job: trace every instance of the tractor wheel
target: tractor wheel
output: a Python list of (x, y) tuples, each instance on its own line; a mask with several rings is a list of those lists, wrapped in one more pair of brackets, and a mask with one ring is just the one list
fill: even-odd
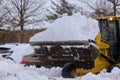
[(64, 65), (62, 72), (62, 77), (65, 78), (74, 78), (75, 77), (76, 67), (74, 63), (68, 63)]
[(119, 66), (115, 65), (110, 65), (107, 70), (108, 73), (110, 73), (114, 67), (118, 67), (119, 69)]

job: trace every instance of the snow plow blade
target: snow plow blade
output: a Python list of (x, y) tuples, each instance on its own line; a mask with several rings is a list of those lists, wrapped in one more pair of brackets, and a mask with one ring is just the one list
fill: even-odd
[(50, 42), (46, 42), (42, 41), (44, 42), (35, 42), (30, 44), (35, 48), (35, 55), (38, 56), (39, 56), (39, 63), (35, 65), (45, 66), (47, 67), (48, 65), (52, 67), (55, 66), (63, 67), (66, 63), (70, 62), (74, 62), (78, 68), (86, 69), (90, 69), (94, 67), (94, 60), (97, 56), (98, 55), (98, 51), (94, 46), (89, 43), (89, 41), (62, 41)]

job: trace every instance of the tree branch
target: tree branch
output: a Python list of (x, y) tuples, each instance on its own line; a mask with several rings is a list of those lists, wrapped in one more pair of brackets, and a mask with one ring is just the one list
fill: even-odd
[(96, 10), (96, 8), (95, 8), (87, 2), (82, 0), (79, 0), (82, 2), (87, 4), (91, 9)]

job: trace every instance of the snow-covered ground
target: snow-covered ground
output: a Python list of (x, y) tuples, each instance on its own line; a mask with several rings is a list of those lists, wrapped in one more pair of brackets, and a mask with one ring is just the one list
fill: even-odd
[[(62, 78), (61, 76), (61, 72), (62, 68), (58, 67), (46, 68), (45, 67), (37, 68), (33, 65), (33, 66), (26, 67), (18, 62), (15, 62), (10, 60), (4, 59), (0, 59), (0, 80), (120, 80), (120, 69), (117, 68), (117, 67), (113, 69), (111, 73), (107, 73), (106, 70), (101, 71), (99, 74), (95, 74), (89, 73), (83, 76), (75, 78)], [(10, 47), (13, 49), (14, 53), (12, 54), (12, 58), (13, 58), (17, 61), (21, 60), (21, 59), (25, 54), (29, 54), (33, 53), (33, 51), (30, 45), (28, 44), (20, 44), (16, 46), (16, 45), (11, 44), (7, 44), (3, 46)], [(27, 52), (29, 53), (26, 53)]]

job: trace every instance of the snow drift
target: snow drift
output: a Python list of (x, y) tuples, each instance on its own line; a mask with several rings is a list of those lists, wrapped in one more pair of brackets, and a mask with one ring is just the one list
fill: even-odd
[(113, 69), (111, 73), (107, 73), (106, 70), (101, 71), (99, 74), (95, 74), (89, 73), (84, 76), (79, 77), (75, 78), (62, 78), (61, 76), (61, 72), (62, 68), (57, 67), (47, 68), (43, 67), (39, 68), (37, 68), (34, 66), (25, 67), (22, 65), (14, 62), (10, 60), (2, 59), (0, 61), (0, 65), (3, 65), (1, 66), (0, 67), (0, 80), (120, 80), (120, 69), (116, 67)]
[[(6, 59), (0, 58), (0, 80), (120, 80), (120, 69), (116, 67), (113, 69), (111, 73), (109, 73), (105, 70), (107, 69), (105, 69), (98, 74), (94, 74), (90, 73), (86, 74), (86, 75), (75, 78), (69, 79), (71, 78), (62, 78), (61, 73), (62, 68), (57, 67), (47, 68), (43, 67), (39, 68), (34, 67), (36, 66), (23, 67), (25, 66), (18, 63), (19, 62), (14, 62), (8, 59)], [(29, 50), (31, 51), (28, 52), (32, 53), (33, 51), (29, 49), (31, 49), (31, 48), (29, 44), (19, 44), (18, 46), (14, 45), (10, 45), (6, 44), (8, 45), (4, 45), (2, 46), (11, 47), (14, 51), (14, 52), (12, 56), (13, 56), (13, 59), (19, 59), (16, 61), (19, 61), (23, 55), (27, 54), (26, 55), (29, 53), (25, 53)]]
[(18, 44), (17, 46), (13, 47), (12, 46), (13, 53), (10, 57), (14, 59), (17, 63), (20, 63), (21, 62), (23, 57), (26, 55), (33, 54), (34, 52), (34, 48), (33, 50), (32, 46), (29, 45), (31, 44)]
[(99, 30), (98, 27), (98, 22), (95, 20), (91, 18), (88, 18), (84, 16), (79, 13), (75, 13), (71, 16), (63, 16), (63, 17), (56, 20), (48, 26), (48, 29), (46, 31), (35, 34), (34, 36), (30, 38), (30, 42), (39, 41), (62, 41), (77, 40), (83, 40), (94, 39), (96, 36)]

